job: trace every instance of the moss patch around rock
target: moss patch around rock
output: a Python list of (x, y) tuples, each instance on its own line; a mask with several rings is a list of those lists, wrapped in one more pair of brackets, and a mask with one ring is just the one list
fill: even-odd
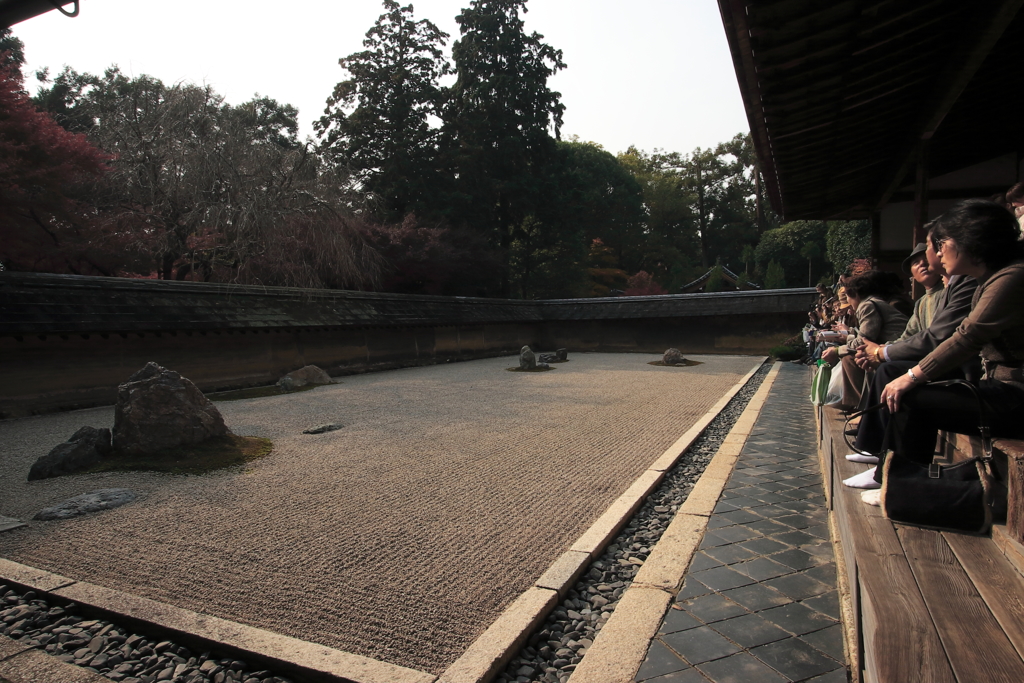
[(119, 471), (153, 471), (177, 474), (201, 474), (230, 467), (242, 465), (267, 455), (273, 450), (273, 444), (269, 439), (258, 437), (246, 437), (230, 434), (225, 436), (212, 438), (198, 444), (177, 447), (142, 456), (130, 456), (114, 452), (98, 465), (86, 471), (90, 472)]
[(323, 385), (308, 385), (288, 391), (275, 384), (273, 385), (234, 390), (207, 394), (207, 398), (214, 402), (228, 401), (276, 396), (307, 391)]
[(653, 361), (647, 363), (655, 366), (672, 367), (686, 367), (698, 365), (702, 364), (702, 362), (685, 359), (681, 362), (676, 364), (671, 365), (667, 364), (663, 361)]

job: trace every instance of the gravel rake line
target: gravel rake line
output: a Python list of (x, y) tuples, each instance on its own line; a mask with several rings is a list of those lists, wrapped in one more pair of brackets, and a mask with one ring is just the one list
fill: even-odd
[(772, 361), (766, 361), (667, 473), (659, 487), (651, 493), (621, 532), (589, 567), (538, 629), (534, 631), (497, 680), (503, 683), (565, 683), (582, 659), (651, 551), (666, 529), (773, 365)]

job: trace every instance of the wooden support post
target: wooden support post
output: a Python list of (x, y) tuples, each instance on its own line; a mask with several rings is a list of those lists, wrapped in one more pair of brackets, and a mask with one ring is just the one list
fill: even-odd
[(909, 245), (911, 249), (924, 240), (926, 234), (924, 228), (929, 219), (928, 208), (928, 160), (929, 140), (925, 139), (921, 141), (919, 146), (915, 180), (915, 218), (913, 234), (913, 239)]
[(877, 264), (880, 259), (881, 253), (881, 228), (880, 211), (872, 211), (870, 218), (871, 224), (871, 235), (870, 256), (873, 261)]
[[(911, 250), (919, 243), (924, 241), (926, 236), (925, 226), (929, 220), (928, 201), (928, 163), (929, 139), (922, 139), (919, 145), (915, 181), (915, 216), (912, 240), (909, 246)], [(911, 295), (915, 300), (924, 294), (923, 287), (914, 281), (911, 288)]]

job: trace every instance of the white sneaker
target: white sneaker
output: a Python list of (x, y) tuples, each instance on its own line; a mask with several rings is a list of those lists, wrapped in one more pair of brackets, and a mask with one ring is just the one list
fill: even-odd
[(861, 493), (862, 501), (868, 505), (880, 507), (881, 503), (881, 489), (873, 489), (871, 490), (867, 490)]
[(878, 489), (882, 485), (874, 480), (875, 466), (863, 472), (846, 479), (842, 482), (848, 487), (866, 489)]
[(846, 457), (847, 460), (853, 462), (877, 465), (879, 461), (878, 457), (866, 452), (860, 452), (858, 453), (848, 454)]

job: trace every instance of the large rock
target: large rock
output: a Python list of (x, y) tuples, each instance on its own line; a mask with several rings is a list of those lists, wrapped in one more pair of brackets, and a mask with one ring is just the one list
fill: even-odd
[(287, 374), (280, 379), (277, 384), (284, 390), (289, 391), (309, 385), (318, 385), (331, 384), (333, 379), (322, 369), (314, 365), (308, 365), (300, 369)]
[(567, 361), (567, 348), (560, 348), (555, 351), (558, 361)]
[(48, 520), (65, 519), (101, 510), (115, 508), (135, 500), (136, 496), (130, 489), (112, 488), (110, 489), (101, 489), (74, 497), (56, 506), (44, 509), (35, 515), (34, 520)]
[(673, 348), (669, 348), (664, 352), (663, 361), (666, 365), (676, 365), (682, 363), (685, 359), (679, 349)]
[(219, 411), (191, 381), (172, 371), (151, 362), (118, 387), (113, 434), (113, 445), (116, 450), (129, 455), (140, 455), (178, 446), (197, 443), (230, 433)]
[(531, 348), (528, 345), (521, 348), (519, 363), (522, 370), (531, 370), (536, 368), (536, 357)]
[(98, 429), (86, 426), (78, 430), (67, 442), (59, 444), (46, 455), (38, 459), (29, 470), (28, 481), (60, 476), (80, 471), (98, 464), (111, 450), (111, 434), (109, 428)]

